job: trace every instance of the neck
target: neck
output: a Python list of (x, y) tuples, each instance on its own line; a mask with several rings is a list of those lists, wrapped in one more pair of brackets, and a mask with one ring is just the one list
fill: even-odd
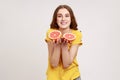
[(62, 32), (62, 34), (71, 32), (71, 29), (69, 28), (62, 28), (58, 29)]

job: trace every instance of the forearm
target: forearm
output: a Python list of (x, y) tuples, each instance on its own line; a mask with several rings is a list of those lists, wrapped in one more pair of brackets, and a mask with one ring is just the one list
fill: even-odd
[(67, 44), (66, 46), (63, 46), (62, 49), (62, 55), (63, 67), (65, 68), (69, 67), (72, 62), (70, 52), (68, 49), (68, 48)]
[(50, 57), (50, 62), (52, 67), (57, 67), (59, 63), (60, 57), (60, 46), (54, 46), (52, 52), (52, 53)]

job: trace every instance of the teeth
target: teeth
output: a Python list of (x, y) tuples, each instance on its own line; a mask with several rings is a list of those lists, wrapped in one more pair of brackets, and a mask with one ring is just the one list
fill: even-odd
[(68, 24), (65, 22), (61, 22), (62, 25)]

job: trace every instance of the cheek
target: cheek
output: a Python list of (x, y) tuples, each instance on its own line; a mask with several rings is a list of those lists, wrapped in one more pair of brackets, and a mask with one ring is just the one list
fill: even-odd
[(68, 22), (71, 23), (71, 19), (68, 19)]
[(57, 18), (57, 21), (61, 21), (61, 18)]
[(61, 21), (61, 19), (57, 19), (56, 23), (57, 22), (58, 25)]
[(69, 18), (68, 19), (71, 23), (71, 18)]

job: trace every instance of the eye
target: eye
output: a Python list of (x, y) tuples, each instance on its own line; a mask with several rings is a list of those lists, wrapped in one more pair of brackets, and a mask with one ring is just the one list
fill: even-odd
[(67, 17), (70, 17), (70, 15), (68, 14), (64, 15)]
[(62, 17), (62, 15), (60, 14), (58, 14), (57, 17)]

